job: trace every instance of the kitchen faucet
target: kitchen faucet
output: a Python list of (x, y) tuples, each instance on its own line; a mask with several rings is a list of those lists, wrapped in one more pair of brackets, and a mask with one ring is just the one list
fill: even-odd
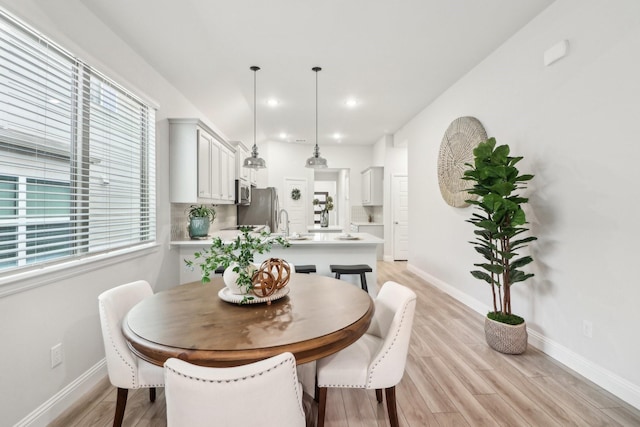
[(288, 213), (285, 209), (281, 209), (279, 213), (280, 219), (280, 223), (282, 223), (282, 215), (283, 213), (286, 214), (285, 231), (284, 230), (285, 236), (286, 237), (290, 236), (289, 235), (289, 220)]

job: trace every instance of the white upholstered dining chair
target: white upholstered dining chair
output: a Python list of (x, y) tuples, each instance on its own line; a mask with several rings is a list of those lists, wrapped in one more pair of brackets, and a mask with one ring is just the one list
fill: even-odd
[(318, 407), (318, 418), (317, 427), (324, 427), (327, 388), (352, 388), (375, 389), (378, 402), (382, 403), (382, 389), (385, 390), (388, 416), (392, 427), (399, 426), (398, 420), (395, 395), (395, 387), (401, 380), (404, 373), (417, 297), (411, 289), (392, 281), (388, 281), (382, 287), (375, 301), (375, 313), (368, 331), (353, 344), (332, 355), (317, 361)]
[(241, 366), (224, 368), (202, 367), (174, 358), (168, 359), (165, 363), (165, 393), (167, 409), (167, 427), (251, 427), (258, 426), (301, 427), (305, 426), (305, 416), (302, 404), (302, 391), (296, 375), (296, 361), (292, 353), (286, 352), (267, 359)]
[(113, 426), (118, 427), (122, 425), (129, 389), (150, 388), (150, 401), (155, 401), (155, 387), (164, 387), (164, 375), (163, 368), (149, 363), (135, 356), (129, 349), (122, 333), (122, 323), (125, 316), (132, 307), (147, 297), (153, 295), (152, 289), (148, 282), (140, 280), (115, 287), (100, 294), (98, 298), (100, 318), (106, 357), (106, 362), (110, 381), (117, 389), (117, 400)]

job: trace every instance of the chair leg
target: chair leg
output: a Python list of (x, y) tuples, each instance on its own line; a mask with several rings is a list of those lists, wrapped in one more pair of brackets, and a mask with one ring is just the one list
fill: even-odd
[(380, 403), (382, 403), (383, 400), (382, 389), (377, 389), (375, 390), (376, 394), (377, 402)]
[(317, 423), (316, 427), (324, 427), (324, 426), (326, 403), (327, 387), (320, 387), (318, 395), (318, 410)]
[(128, 389), (124, 388), (117, 388), (117, 398), (115, 414), (114, 418), (113, 427), (121, 427), (123, 421), (125, 409), (127, 401)]
[(151, 387), (149, 390), (149, 394), (150, 400), (151, 402), (155, 402), (156, 398), (156, 389), (155, 387)]
[(340, 273), (335, 273), (335, 277), (336, 279), (340, 279), (341, 276)]
[(385, 389), (386, 400), (387, 406), (387, 410), (391, 427), (399, 427), (399, 423), (398, 418), (396, 403), (395, 386)]
[(361, 273), (360, 275), (361, 281), (361, 285), (362, 289), (366, 292), (368, 292), (368, 289), (366, 277), (366, 273)]

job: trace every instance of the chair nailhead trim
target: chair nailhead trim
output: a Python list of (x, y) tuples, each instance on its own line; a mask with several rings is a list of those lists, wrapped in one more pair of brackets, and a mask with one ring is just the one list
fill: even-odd
[(106, 310), (102, 301), (98, 302), (102, 306), (102, 310), (100, 310), (100, 315), (103, 321), (103, 324), (106, 325), (107, 333), (109, 340), (113, 348), (120, 358), (124, 364), (128, 366), (131, 370), (132, 380), (131, 387), (127, 387), (128, 389), (149, 388), (164, 387), (164, 384), (140, 384), (137, 380), (137, 367), (132, 366), (128, 361), (126, 361), (122, 354), (118, 349), (114, 342), (113, 338), (109, 324), (103, 317)]
[[(233, 383), (246, 380), (252, 378), (258, 377), (265, 373), (276, 369), (287, 363), (291, 369), (295, 371), (296, 366), (291, 359), (288, 359), (283, 361), (272, 367), (253, 375), (243, 377), (230, 380), (210, 380), (183, 374), (170, 367), (165, 366), (165, 370), (166, 369), (179, 376), (193, 380), (198, 381), (209, 383)], [(303, 398), (299, 395), (298, 384), (294, 380), (292, 384), (294, 389), (297, 400), (299, 402), (299, 407), (303, 415), (305, 414), (304, 410), (301, 403)]]
[(386, 356), (395, 343), (400, 330), (403, 323), (405, 319), (406, 312), (409, 302), (414, 301), (411, 300), (405, 304), (403, 308), (402, 315), (400, 320), (400, 324), (396, 333), (393, 338), (392, 342), (387, 349), (387, 351), (376, 360), (372, 364), (370, 369), (367, 383), (366, 388), (369, 389), (371, 388), (372, 375), (373, 375), (376, 368), (382, 361)]
[[(118, 349), (114, 342), (110, 327), (109, 328), (109, 323), (106, 319), (102, 319), (105, 326), (106, 324), (107, 334), (110, 342), (113, 348), (120, 358), (124, 364), (125, 364), (130, 368), (132, 377), (132, 387), (127, 387), (132, 389), (134, 388), (138, 388), (136, 384), (137, 383), (136, 378), (136, 369), (128, 362), (125, 359), (121, 353)], [(102, 301), (98, 301), (102, 307), (101, 314), (101, 318), (107, 311)]]
[[(363, 386), (351, 385), (332, 384), (322, 385), (318, 387), (333, 388), (343, 388), (366, 389), (371, 389), (371, 377), (376, 366), (384, 359), (395, 342), (397, 338), (400, 328), (399, 328), (391, 344), (385, 353), (378, 359), (372, 363), (368, 378), (367, 384)], [(407, 302), (403, 309), (402, 316), (400, 322), (400, 327), (404, 321), (408, 304)], [(410, 300), (410, 302), (414, 300)]]

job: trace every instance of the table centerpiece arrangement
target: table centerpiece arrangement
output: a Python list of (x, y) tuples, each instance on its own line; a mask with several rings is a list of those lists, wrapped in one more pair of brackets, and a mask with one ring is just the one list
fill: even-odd
[(282, 266), (271, 259), (271, 263), (264, 263), (259, 270), (254, 263), (255, 255), (268, 253), (274, 244), (279, 244), (285, 247), (290, 247), (289, 241), (280, 236), (275, 236), (265, 231), (253, 232), (247, 227), (242, 227), (238, 236), (233, 240), (226, 242), (219, 237), (214, 238), (210, 247), (194, 253), (194, 260), (184, 260), (188, 267), (200, 266), (202, 274), (201, 282), (206, 283), (211, 281), (211, 274), (218, 268), (224, 268), (223, 278), (229, 293), (236, 295), (243, 295), (242, 302), (247, 302), (255, 299), (251, 294), (262, 298), (270, 296), (269, 292), (278, 288), (284, 280), (288, 281), (290, 267), (282, 260), (286, 267)]

